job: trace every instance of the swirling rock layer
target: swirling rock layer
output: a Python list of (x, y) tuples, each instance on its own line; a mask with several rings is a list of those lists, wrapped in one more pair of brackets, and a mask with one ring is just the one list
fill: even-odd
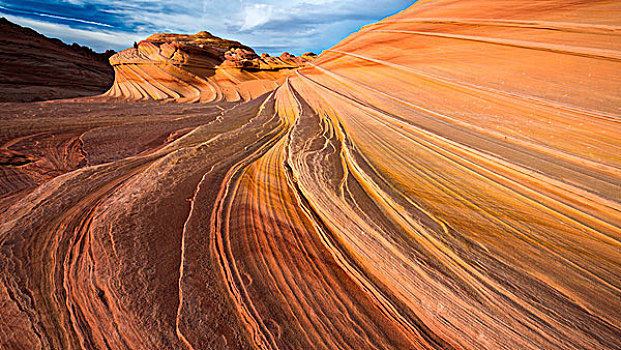
[(105, 96), (130, 100), (167, 100), (182, 102), (246, 101), (273, 90), (281, 84), (293, 69), (300, 67), (306, 62), (315, 58), (311, 55), (295, 57), (285, 53), (279, 57), (259, 56), (252, 49), (237, 42), (216, 37), (205, 31), (193, 35), (173, 34), (155, 34), (137, 44), (136, 47), (125, 50), (111, 57), (110, 61), (115, 71), (115, 82)]
[(0, 342), (3, 348), (200, 349), (621, 349), (621, 156), (619, 30), (620, 6), (610, 1), (437, 1), (420, 1), (403, 12), (355, 33), (294, 74), (276, 89), (244, 103), (214, 103), (209, 105), (65, 103), (6, 106), (1, 141), (8, 159), (30, 159), (26, 164), (3, 165), (0, 264)]

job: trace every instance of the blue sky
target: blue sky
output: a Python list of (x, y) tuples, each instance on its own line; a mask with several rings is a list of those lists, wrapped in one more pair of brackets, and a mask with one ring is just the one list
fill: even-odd
[(181, 1), (171, 0), (155, 1), (133, 0), (53, 0), (43, 1), (21, 0), (0, 0), (0, 15), (20, 25), (32, 28), (50, 37), (57, 37), (68, 43), (77, 42), (99, 51), (107, 49), (121, 50), (155, 32), (194, 33), (205, 30), (224, 38), (237, 40), (253, 48), (258, 52), (267, 52), (273, 55), (286, 51), (298, 55), (307, 51), (319, 52), (334, 45), (350, 33), (355, 31), (365, 24), (371, 23), (408, 7), (414, 0), (261, 0), (255, 1), (233, 0), (209, 0)]

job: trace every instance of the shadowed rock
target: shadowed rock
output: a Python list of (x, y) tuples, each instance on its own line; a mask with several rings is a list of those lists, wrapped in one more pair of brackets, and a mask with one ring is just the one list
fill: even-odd
[(32, 30), (12, 23), (4, 18), (0, 18), (0, 102), (22, 102), (96, 95), (103, 93), (110, 87), (113, 81), (113, 71), (107, 60), (113, 52), (98, 54), (87, 48), (77, 44), (67, 45), (57, 39), (50, 39)]

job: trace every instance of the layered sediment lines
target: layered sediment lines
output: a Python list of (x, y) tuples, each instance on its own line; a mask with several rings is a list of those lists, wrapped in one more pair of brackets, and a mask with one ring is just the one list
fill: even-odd
[(301, 67), (306, 61), (312, 60), (315, 56), (307, 55), (295, 57), (285, 53), (279, 57), (259, 56), (250, 48), (235, 41), (218, 38), (206, 32), (200, 32), (194, 35), (172, 34), (155, 34), (138, 44), (111, 57), (110, 61), (115, 71), (115, 82), (105, 96), (129, 100), (165, 100), (185, 103), (190, 102), (247, 101), (273, 90), (281, 84), (293, 69)]
[[(7, 104), (11, 123), (2, 129), (3, 171), (14, 176), (0, 183), (4, 192), (0, 209), (0, 306), (0, 343), (2, 348), (189, 349), (612, 349), (621, 348), (621, 100), (620, 5), (606, 1), (437, 1), (420, 1), (403, 12), (360, 30), (289, 76), (278, 87), (244, 103), (182, 104), (93, 104), (87, 117), (69, 118), (77, 103), (53, 104), (52, 114)], [(35, 176), (55, 159), (59, 176)], [(59, 130), (48, 127), (50, 118), (58, 118)]]

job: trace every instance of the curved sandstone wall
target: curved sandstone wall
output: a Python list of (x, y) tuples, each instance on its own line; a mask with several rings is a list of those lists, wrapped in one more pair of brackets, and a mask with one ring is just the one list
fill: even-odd
[[(116, 94), (127, 97), (214, 101), (210, 104), (90, 104), (76, 110), (75, 104), (51, 104), (24, 123), (22, 106), (12, 106), (10, 123), (1, 124), (4, 145), (17, 153), (6, 156), (29, 164), (2, 169), (1, 188), (18, 187), (0, 200), (0, 325), (0, 347), (11, 349), (561, 349), (621, 349), (621, 72), (620, 7), (618, 1), (428, 0), (353, 34), (298, 70), (252, 71), (235, 66), (256, 59), (248, 49), (187, 55), (191, 48), (144, 42), (120, 64)], [(275, 89), (243, 104), (224, 101), (250, 98), (262, 88)], [(207, 62), (232, 61), (230, 69), (212, 68)], [(63, 116), (50, 132), (50, 114)]]
[(130, 100), (171, 100), (181, 102), (246, 101), (273, 90), (284, 81), (291, 69), (298, 68), (312, 56), (304, 56), (298, 58), (284, 54), (280, 57), (258, 57), (253, 50), (237, 42), (218, 38), (204, 32), (193, 35), (165, 34), (156, 34), (139, 43), (136, 48), (130, 48), (113, 56), (110, 60), (115, 72), (115, 82), (105, 96)]

